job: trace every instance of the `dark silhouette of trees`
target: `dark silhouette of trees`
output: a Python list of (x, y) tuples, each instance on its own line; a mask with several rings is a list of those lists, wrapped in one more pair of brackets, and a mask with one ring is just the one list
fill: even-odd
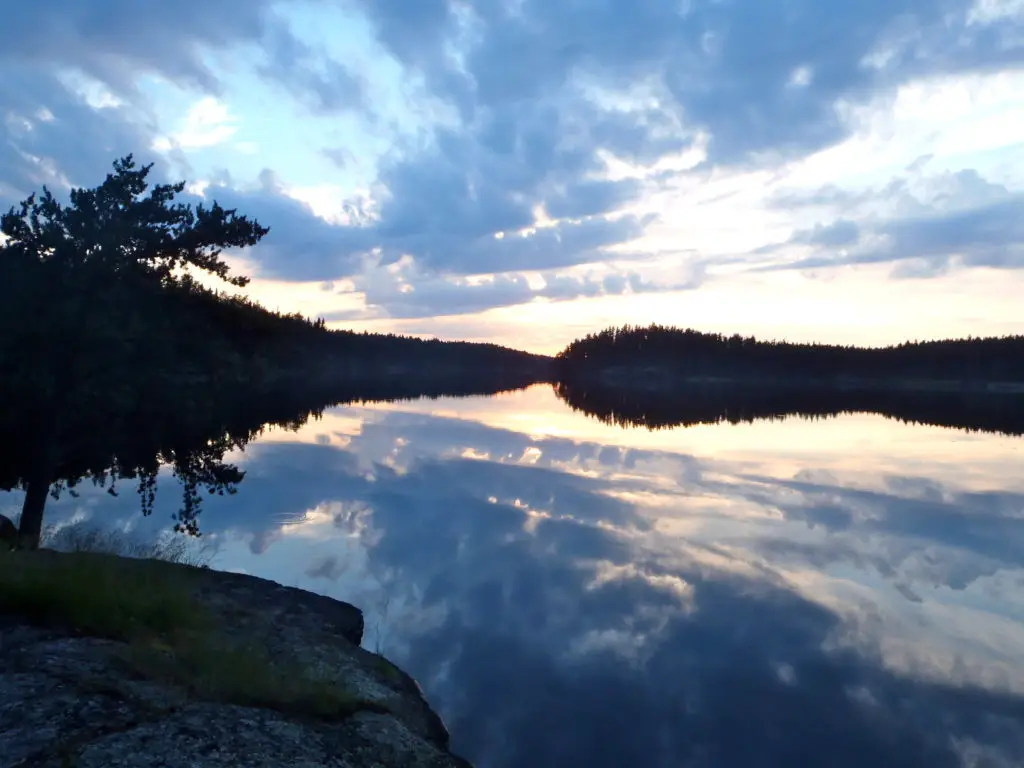
[(152, 363), (158, 349), (183, 342), (174, 314), (165, 314), (168, 303), (200, 291), (191, 273), (205, 272), (237, 286), (245, 286), (247, 278), (232, 276), (220, 255), (224, 248), (254, 246), (269, 230), (215, 203), (211, 207), (176, 204), (173, 198), (184, 190), (184, 183), (149, 186), (147, 178), (153, 165), (137, 167), (131, 155), (117, 161), (103, 183), (93, 189), (72, 189), (68, 206), (60, 203), (46, 187), (0, 218), (4, 240), (0, 254), (0, 276), (18, 286), (2, 317), (4, 373), (9, 403), (18, 403), (20, 421), (30, 426), (23, 431), (21, 449), (30, 459), (22, 479), (26, 494), (18, 534), (31, 546), (39, 539), (46, 496), (66, 455), (79, 441), (91, 442), (83, 418), (91, 419), (94, 428), (130, 408), (142, 393), (169, 388), (189, 370), (171, 372)]
[(24, 547), (37, 547), (47, 497), (88, 478), (101, 484), (136, 478), (144, 512), (151, 509), (158, 468), (168, 463), (182, 482), (184, 496), (177, 527), (196, 534), (201, 493), (230, 493), (243, 475), (221, 461), (225, 452), (244, 445), (266, 422), (300, 423), (326, 403), (348, 398), (371, 399), (382, 390), (400, 396), (451, 390), (493, 391), (550, 379), (549, 359), (488, 345), (356, 333), (327, 329), (323, 319), (271, 312), (245, 297), (203, 287), (195, 277), (202, 272), (240, 288), (248, 278), (231, 274), (221, 255), (224, 249), (255, 246), (270, 229), (218, 204), (191, 206), (174, 201), (185, 183), (148, 185), (152, 165), (137, 166), (130, 155), (115, 162), (105, 181), (95, 188), (72, 190), (69, 204), (61, 204), (46, 187), (0, 218), (0, 281), (8, 289), (0, 313), (0, 487), (26, 490), (18, 534)]
[(727, 336), (656, 325), (637, 327), (627, 325), (591, 334), (568, 345), (556, 358), (556, 377), (564, 381), (618, 369), (626, 379), (661, 374), (668, 377), (763, 378), (803, 382), (835, 383), (851, 379), (879, 381), (897, 379), (957, 381), (971, 386), (991, 382), (1024, 382), (1024, 336), (956, 339), (906, 343), (880, 348), (764, 341), (737, 335)]
[(992, 391), (991, 384), (1024, 385), (1024, 337), (974, 338), (905, 343), (879, 348), (767, 341), (660, 326), (634, 327), (628, 325), (591, 334), (570, 344), (555, 360), (556, 394), (574, 409), (591, 414), (605, 423), (654, 429), (722, 422), (734, 423), (794, 416), (815, 419), (851, 412), (877, 413), (902, 421), (1024, 435), (1024, 403), (1011, 385), (1006, 392)]

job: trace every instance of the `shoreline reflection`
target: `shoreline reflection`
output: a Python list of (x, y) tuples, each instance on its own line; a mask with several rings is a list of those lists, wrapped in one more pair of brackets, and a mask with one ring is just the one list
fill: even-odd
[[(315, 428), (266, 435), (234, 458), (247, 471), (245, 486), (237, 496), (212, 499), (204, 513), (207, 534), (220, 547), (215, 567), (244, 571), (360, 604), (367, 613), (367, 639), (417, 677), (452, 731), (454, 747), (479, 766), (1018, 765), (1024, 756), (1024, 479), (1018, 473), (1020, 440), (992, 433), (970, 433), (844, 414), (823, 422), (761, 422), (734, 428), (728, 424), (653, 434), (603, 427), (582, 414), (543, 415), (555, 434), (534, 433), (530, 414), (557, 414), (556, 395), (540, 388), (492, 399), (351, 406), (327, 410)], [(150, 525), (119, 500), (86, 493), (54, 504), (53, 512)]]

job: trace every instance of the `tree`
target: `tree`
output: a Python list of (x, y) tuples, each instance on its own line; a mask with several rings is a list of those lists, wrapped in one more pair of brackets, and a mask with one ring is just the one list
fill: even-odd
[(162, 345), (175, 342), (175, 319), (167, 314), (168, 298), (198, 291), (193, 274), (202, 271), (234, 286), (246, 286), (248, 278), (232, 275), (222, 256), (224, 249), (255, 246), (270, 229), (214, 202), (208, 207), (174, 202), (186, 183), (148, 185), (152, 164), (137, 167), (131, 154), (117, 161), (103, 183), (92, 189), (72, 189), (69, 204), (63, 206), (46, 187), (0, 217), (0, 278), (11, 293), (0, 312), (0, 368), (8, 413), (3, 417), (22, 442), (19, 447), (29, 467), (21, 481), (26, 494), (18, 532), (25, 547), (38, 546), (45, 502), (64, 454), (75, 452), (76, 440), (93, 439), (86, 431), (105, 429), (157, 390), (167, 393), (178, 385), (182, 372), (152, 364)]

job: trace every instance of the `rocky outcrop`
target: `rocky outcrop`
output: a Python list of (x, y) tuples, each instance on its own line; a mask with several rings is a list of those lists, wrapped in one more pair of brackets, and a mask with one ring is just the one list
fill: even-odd
[[(289, 707), (261, 704), (257, 694), (239, 703), (210, 695), (204, 680), (191, 678), (185, 666), (196, 663), (168, 646), (165, 674), (146, 674), (150, 667), (127, 663), (139, 638), (97, 636), (21, 610), (10, 600), (0, 608), (0, 768), (133, 768), (152, 765), (173, 768), (321, 767), (346, 768), (393, 766), (432, 768), (469, 768), (469, 764), (448, 751), (448, 734), (440, 718), (430, 709), (415, 681), (384, 658), (360, 648), (364, 621), (361, 612), (351, 605), (255, 577), (177, 565), (144, 563), (116, 558), (119, 578), (139, 580), (144, 567), (165, 569), (215, 624), (217, 637), (260, 649), (260, 659), (284, 669), (296, 662), (319, 682), (343, 690), (353, 703), (343, 712), (326, 715), (292, 696)], [(72, 556), (46, 550), (34, 553), (0, 553), (0, 559), (29, 556), (34, 567), (48, 568)]]

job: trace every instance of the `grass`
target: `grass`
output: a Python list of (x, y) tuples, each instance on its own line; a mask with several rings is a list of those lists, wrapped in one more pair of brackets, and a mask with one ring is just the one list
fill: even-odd
[(386, 677), (392, 681), (399, 681), (402, 677), (402, 673), (399, 668), (378, 652), (374, 652), (373, 661), (376, 668)]
[(207, 541), (199, 545), (199, 540), (179, 534), (165, 534), (153, 540), (142, 539), (131, 533), (116, 529), (103, 529), (81, 521), (48, 527), (43, 533), (40, 546), (62, 552), (75, 553), (86, 552), (196, 566), (209, 566), (214, 554), (212, 546)]
[[(64, 553), (44, 550), (0, 553), (0, 613), (16, 614), (36, 625), (61, 628), (83, 635), (121, 641), (117, 655), (135, 677), (176, 686), (194, 699), (261, 707), (289, 714), (323, 718), (339, 718), (360, 710), (384, 711), (380, 705), (360, 699), (335, 682), (312, 674), (300, 664), (271, 660), (265, 649), (256, 644), (241, 644), (219, 631), (215, 617), (193, 597), (196, 577), (203, 573), (176, 560), (182, 551), (174, 546), (149, 550), (156, 557), (123, 557), (126, 543), (115, 534), (82, 537), (81, 532), (62, 543), (76, 542), (77, 549)], [(101, 551), (86, 550), (86, 544)]]
[(183, 588), (186, 574), (172, 574), (173, 565), (156, 561), (131, 561), (103, 554), (84, 552), (65, 554), (44, 551), (32, 552), (14, 552), (0, 554), (0, 611), (17, 614), (37, 625), (64, 628), (83, 635), (128, 641), (141, 634), (166, 634), (181, 629), (203, 629), (204, 613)]
[(282, 663), (271, 660), (264, 650), (255, 645), (227, 647), (209, 641), (207, 637), (195, 636), (170, 643), (160, 640), (131, 644), (121, 658), (130, 669), (143, 678), (173, 685), (186, 691), (191, 698), (270, 709), (286, 713), (325, 719), (341, 718), (358, 711), (373, 710), (386, 711), (382, 706), (360, 699), (333, 681), (313, 676), (298, 663)]

